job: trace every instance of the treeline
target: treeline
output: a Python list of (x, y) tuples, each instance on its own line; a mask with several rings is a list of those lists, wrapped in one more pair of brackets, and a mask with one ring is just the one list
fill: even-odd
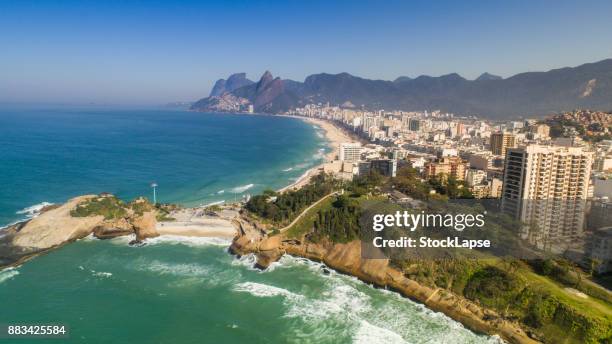
[(327, 237), (333, 242), (345, 243), (359, 238), (359, 233), (360, 229), (359, 222), (360, 213), (358, 201), (345, 195), (339, 195), (332, 204), (331, 208), (321, 209), (318, 213), (314, 225), (313, 232), (309, 235), (309, 239), (315, 242), (319, 242), (322, 238)]
[(271, 190), (264, 191), (264, 194), (253, 196), (246, 204), (246, 209), (250, 212), (264, 219), (270, 220), (275, 223), (283, 223), (292, 219), (311, 204), (333, 191), (337, 183), (332, 177), (322, 173), (312, 178), (311, 182), (307, 185), (297, 190), (293, 190), (278, 194)]

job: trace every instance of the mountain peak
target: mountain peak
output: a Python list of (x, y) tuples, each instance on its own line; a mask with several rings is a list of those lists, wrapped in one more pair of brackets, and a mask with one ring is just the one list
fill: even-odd
[(413, 79), (407, 76), (401, 76), (397, 78), (392, 82), (397, 83), (398, 83), (410, 81)]
[(269, 71), (267, 69), (261, 77), (258, 83), (256, 88), (258, 92), (266, 88), (274, 79), (272, 73)]
[(502, 80), (503, 78), (499, 76), (488, 73), (489, 72), (483, 72), (479, 77), (475, 79), (476, 81), (493, 80)]
[(254, 83), (254, 82), (246, 78), (246, 73), (236, 73), (231, 75), (226, 79), (219, 79), (215, 84), (209, 96), (219, 96), (226, 92), (232, 92), (237, 89)]

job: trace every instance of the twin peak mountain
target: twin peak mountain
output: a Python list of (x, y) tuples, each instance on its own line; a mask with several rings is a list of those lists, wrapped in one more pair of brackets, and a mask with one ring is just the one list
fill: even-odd
[(333, 74), (324, 73), (311, 75), (302, 82), (279, 78), (266, 71), (257, 83), (248, 79), (245, 73), (238, 73), (216, 82), (209, 96), (198, 101), (192, 105), (192, 110), (208, 112), (240, 112), (252, 107), (257, 113), (279, 113), (309, 104), (326, 103), (350, 108), (355, 106), (370, 110), (384, 109), (410, 111), (439, 110), (460, 115), (475, 115), (496, 119), (505, 119), (556, 113), (581, 108), (605, 111), (612, 110), (612, 58), (602, 61), (547, 71), (522, 73), (506, 78), (484, 73), (475, 80), (468, 80), (455, 73), (434, 77), (423, 75), (416, 78), (400, 77), (392, 81), (360, 78), (347, 73)]

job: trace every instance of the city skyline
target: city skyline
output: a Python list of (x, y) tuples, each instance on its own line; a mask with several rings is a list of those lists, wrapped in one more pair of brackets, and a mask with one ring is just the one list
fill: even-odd
[(266, 69), (286, 79), (301, 81), (310, 74), (347, 72), (362, 78), (392, 80), (400, 76), (439, 75), (457, 73), (470, 80), (485, 72), (507, 77), (521, 72), (542, 71), (598, 61), (612, 56), (604, 17), (612, 8), (612, 4), (601, 1), (584, 4), (533, 2), (494, 3), (474, 1), (459, 3), (393, 2), (382, 5), (371, 2), (234, 2), (227, 4), (216, 2), (193, 3), (189, 2), (125, 3), (107, 3), (38, 1), (31, 3), (2, 3), (0, 7), (0, 43), (7, 48), (0, 58), (3, 74), (0, 84), (0, 102), (44, 102), (140, 104), (160, 104), (173, 101), (193, 101), (208, 94), (215, 80), (236, 72), (246, 72), (251, 79), (257, 79)]

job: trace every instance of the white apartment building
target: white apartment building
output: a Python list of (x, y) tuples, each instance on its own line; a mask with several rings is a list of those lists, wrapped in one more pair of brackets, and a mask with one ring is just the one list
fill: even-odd
[(516, 217), (532, 229), (520, 234), (538, 247), (552, 249), (550, 241), (570, 241), (581, 234), (583, 230), (585, 205), (588, 193), (593, 154), (581, 147), (531, 145), (520, 148), (509, 148), (506, 157), (502, 196), (502, 210)]
[(360, 143), (341, 143), (339, 153), (339, 160), (349, 162), (356, 162), (361, 160), (361, 156), (362, 148)]

